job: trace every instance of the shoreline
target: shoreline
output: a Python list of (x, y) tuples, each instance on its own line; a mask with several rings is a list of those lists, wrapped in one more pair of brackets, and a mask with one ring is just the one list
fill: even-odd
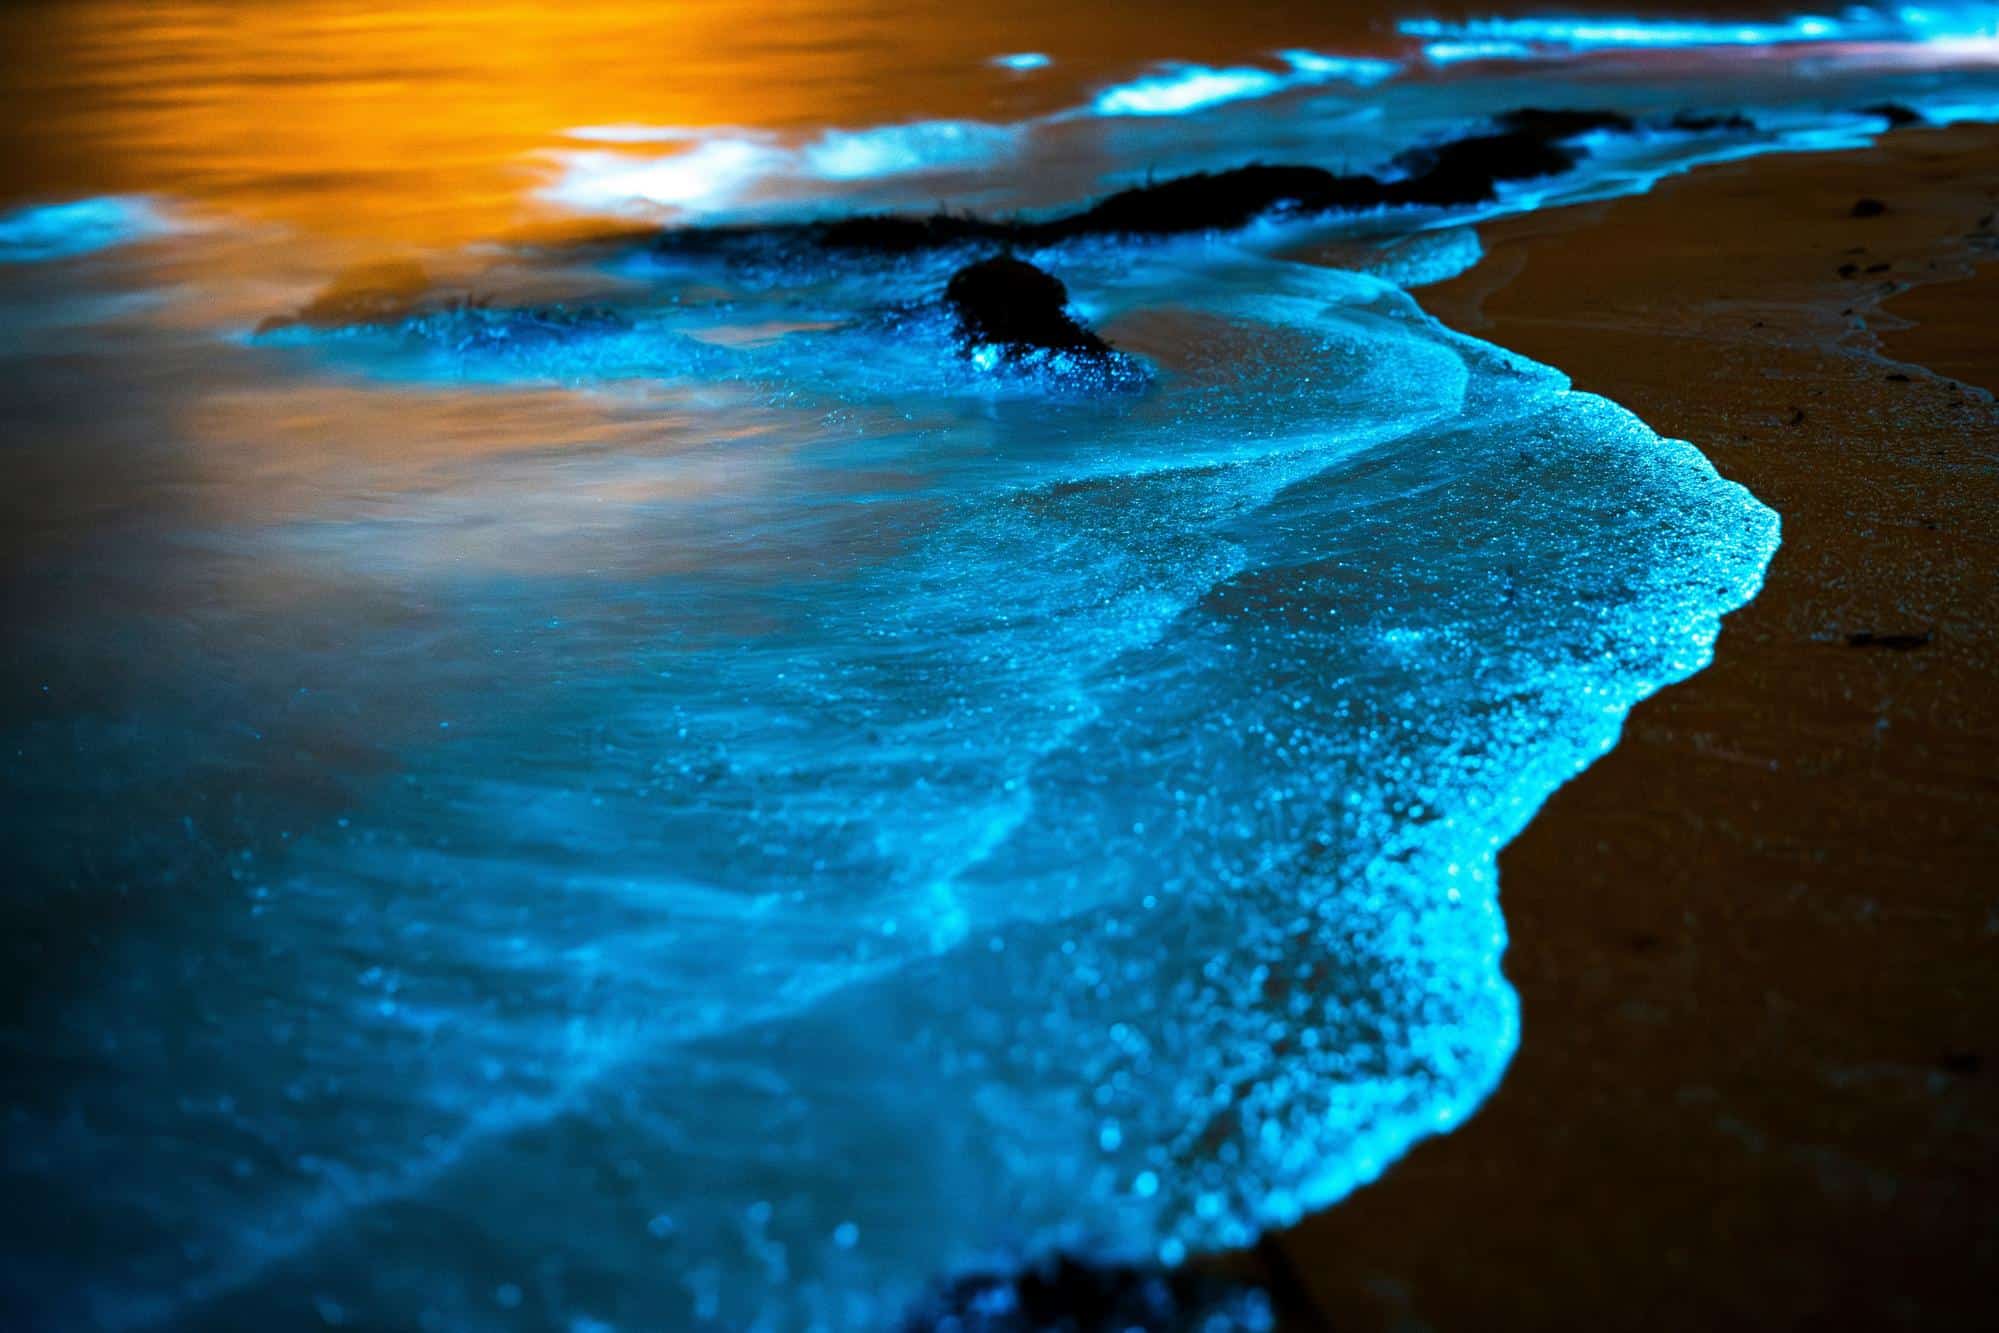
[[(1982, 890), (1999, 847), (1999, 689), (1999, 409), (1987, 387), (1999, 380), (1989, 317), (1999, 254), (1998, 129), (1902, 130), (1863, 151), (1762, 157), (1698, 169), (1635, 196), (1482, 223), (1482, 262), (1416, 296), (1441, 322), (1550, 365), (1703, 453), (1782, 516), (1785, 536), (1756, 601), (1726, 619), (1712, 666), (1638, 705), (1617, 748), (1555, 794), (1501, 857), (1501, 901), (1512, 937), (1505, 968), (1523, 1003), (1523, 1044), (1500, 1087), (1466, 1125), (1415, 1147), (1378, 1182), (1258, 1247), (1286, 1328), (1917, 1326), (1982, 1309), (1999, 1248), (1999, 1097), (1985, 1044), (1999, 1027), (1999, 897)], [(1879, 216), (1855, 216), (1861, 198), (1885, 201)]]

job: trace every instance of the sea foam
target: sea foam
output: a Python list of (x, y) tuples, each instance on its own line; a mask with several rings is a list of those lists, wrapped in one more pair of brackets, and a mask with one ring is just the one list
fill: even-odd
[[(1626, 708), (1708, 660), (1720, 615), (1752, 595), (1776, 539), (1776, 518), (1699, 457), (1545, 368), (1441, 328), (1390, 282), (1198, 242), (1046, 254), (1110, 339), (1155, 369), (1146, 392), (1093, 398), (990, 375), (954, 358), (948, 323), (916, 312), (936, 273), (861, 263), (743, 287), (724, 265), (622, 313), (495, 338), (506, 312), (289, 337), (282, 355), (371, 367), (390, 384), (475, 371), (499, 394), (524, 377), (583, 387), (649, 381), (644, 419), (682, 444), (537, 450), (323, 476), (296, 517), (254, 535), (259, 566), (406, 599), (423, 628), (311, 596), (284, 609), (218, 608), (190, 649), (218, 680), (322, 681), (338, 655), (337, 713), (418, 697), (434, 722), (375, 737), (336, 820), (276, 807), (245, 908), (201, 947), (275, 961), (200, 970), (182, 985), (211, 1021), (177, 1069), (174, 1095), (137, 1107), (145, 1153), (95, 1174), (97, 1205), (148, 1219), (140, 1281), (100, 1273), (84, 1292), (106, 1323), (273, 1321), (303, 1289), (357, 1322), (485, 1327), (496, 1282), (559, 1269), (563, 1287), (533, 1294), (541, 1324), (880, 1329), (947, 1277), (1066, 1251), (1155, 1263), (1249, 1240), (1369, 1181), (1415, 1141), (1458, 1124), (1496, 1084), (1519, 1037), (1493, 858), (1552, 789), (1612, 745)], [(28, 1124), (18, 1139), (52, 1170), (84, 1145)], [(1446, 238), (1416, 268), (1467, 261)], [(504, 543), (471, 540), (504, 511)]]

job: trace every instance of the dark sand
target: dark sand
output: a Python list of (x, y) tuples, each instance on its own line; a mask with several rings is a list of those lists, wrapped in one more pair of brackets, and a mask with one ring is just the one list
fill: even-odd
[[(1784, 517), (1784, 541), (1761, 597), (1727, 622), (1715, 666), (1639, 707), (1616, 751), (1557, 794), (1502, 860), (1510, 976), (1524, 1000), (1524, 1044), (1502, 1087), (1467, 1127), (1421, 1146), (1376, 1185), (1264, 1245), (1287, 1327), (1343, 1330), (1953, 1328), (1982, 1325), (1999, 1293), (1999, 410), (1982, 386), (1999, 387), (1999, 264), (1974, 275), (1973, 262), (1998, 251), (1999, 131), (1905, 130), (1869, 152), (1764, 159), (1696, 172), (1643, 197), (1512, 220), (1482, 228), (1488, 259), (1421, 299), (1446, 322), (1563, 369), (1668, 434), (1689, 439)], [(1888, 203), (1881, 217), (1850, 216), (1862, 195)]]

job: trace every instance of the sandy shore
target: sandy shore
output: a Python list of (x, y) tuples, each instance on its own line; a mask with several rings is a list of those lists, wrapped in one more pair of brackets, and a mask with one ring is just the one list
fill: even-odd
[[(1618, 750), (1556, 796), (1502, 861), (1510, 976), (1524, 999), (1525, 1043), (1502, 1088), (1470, 1125), (1417, 1150), (1373, 1188), (1267, 1244), (1287, 1327), (1365, 1329), (1963, 1327), (1991, 1303), (1999, 1260), (1999, 408), (1999, 268), (1972, 265), (1999, 254), (1999, 131), (1903, 131), (1866, 153), (1770, 158), (1705, 170), (1633, 199), (1517, 219), (1482, 229), (1489, 257), (1470, 274), (1420, 295), (1446, 322), (1550, 364), (1689, 441), (1784, 516), (1785, 539), (1760, 599), (1728, 621), (1713, 668), (1639, 707)], [(1888, 205), (1880, 216), (1853, 216), (1862, 196)]]

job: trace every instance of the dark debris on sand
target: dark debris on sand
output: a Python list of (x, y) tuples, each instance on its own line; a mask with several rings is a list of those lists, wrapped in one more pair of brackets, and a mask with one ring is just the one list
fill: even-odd
[(1859, 648), (1879, 648), (1899, 652), (1913, 651), (1927, 646), (1932, 642), (1933, 634), (1927, 631), (1891, 632), (1857, 631), (1846, 634), (1847, 646)]

